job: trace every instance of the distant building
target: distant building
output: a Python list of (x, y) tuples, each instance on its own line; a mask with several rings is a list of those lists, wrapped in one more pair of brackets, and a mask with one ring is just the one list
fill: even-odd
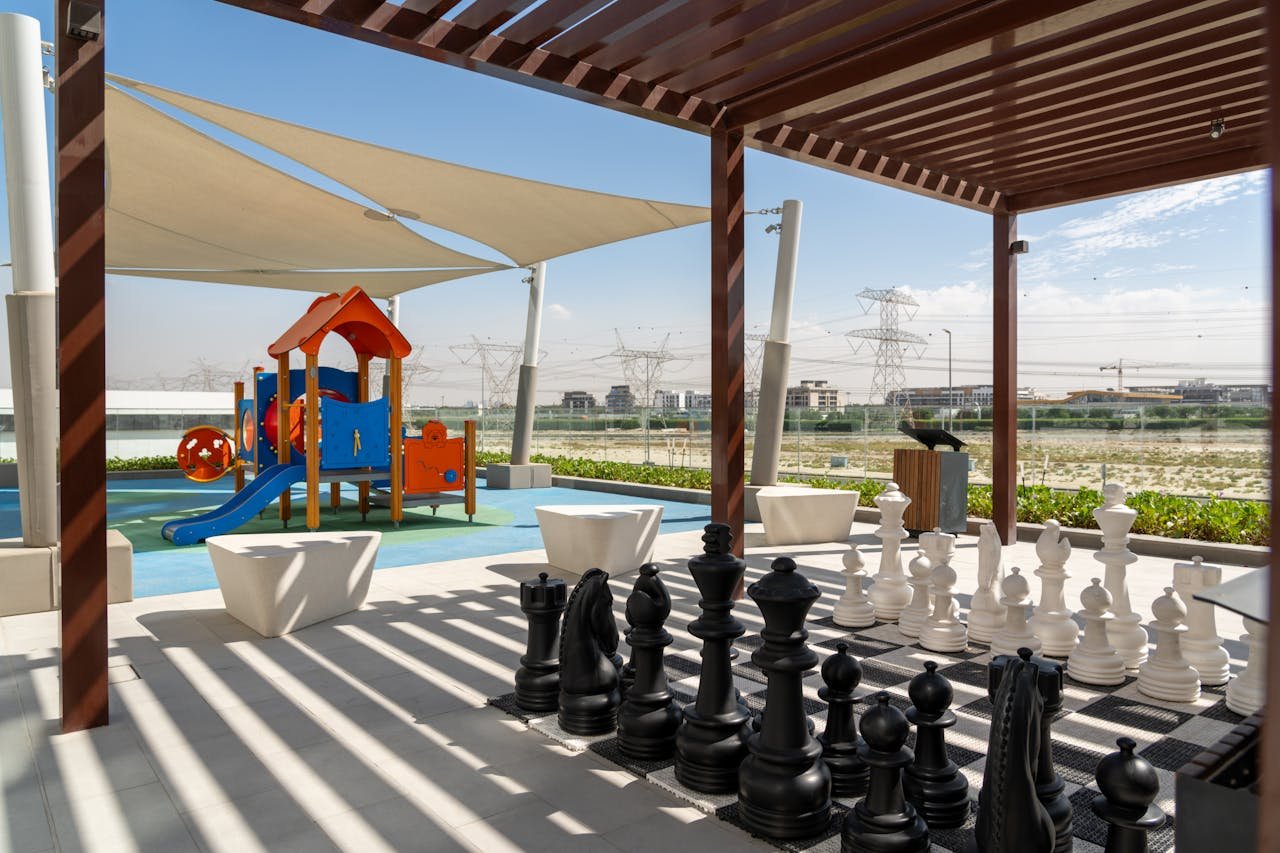
[(659, 390), (654, 393), (653, 408), (662, 411), (694, 411), (709, 410), (711, 406), (711, 394), (692, 390), (675, 391)]
[(712, 405), (710, 393), (697, 392), (690, 390), (684, 391), (684, 408), (689, 411), (699, 411), (710, 410)]
[(1180, 396), (1182, 402), (1199, 404), (1212, 403), (1248, 403), (1269, 404), (1271, 399), (1271, 386), (1267, 384), (1218, 384), (1201, 378), (1192, 380), (1183, 380), (1172, 386), (1150, 386), (1130, 387), (1129, 391), (1136, 393), (1160, 393)]
[(1180, 402), (1182, 398), (1175, 394), (1144, 392), (1133, 390), (1128, 391), (1100, 390), (1074, 390), (1061, 399), (1039, 399), (1029, 400), (1021, 399), (1017, 401), (1020, 406), (1043, 405), (1131, 404), (1148, 404), (1152, 405), (1169, 404)]
[(596, 408), (596, 400), (593, 394), (583, 391), (571, 391), (563, 393), (561, 407), (570, 412), (589, 412)]
[(802, 380), (799, 386), (788, 387), (785, 404), (787, 409), (809, 409), (823, 411), (833, 411), (838, 410), (842, 407), (841, 393), (839, 389), (830, 386), (826, 380)]
[(605, 398), (606, 411), (611, 414), (622, 414), (634, 412), (636, 406), (635, 397), (631, 390), (629, 385), (616, 385), (611, 387)]
[(970, 408), (992, 406), (994, 401), (994, 389), (992, 385), (957, 385), (950, 388), (945, 386), (933, 387), (903, 388), (886, 397), (886, 405), (901, 407), (905, 406)]

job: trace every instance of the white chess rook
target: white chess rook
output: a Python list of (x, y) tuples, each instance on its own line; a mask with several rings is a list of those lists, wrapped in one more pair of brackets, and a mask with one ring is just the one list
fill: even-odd
[(1116, 649), (1107, 642), (1106, 623), (1115, 617), (1107, 611), (1111, 605), (1111, 596), (1101, 584), (1101, 579), (1093, 578), (1090, 585), (1081, 593), (1080, 598), (1083, 609), (1079, 612), (1085, 623), (1083, 638), (1074, 650), (1069, 654), (1066, 666), (1066, 675), (1073, 680), (1081, 683), (1097, 685), (1113, 685), (1122, 683), (1125, 679), (1126, 669), (1123, 660)]
[(931, 588), (931, 579), (937, 557), (937, 530), (933, 533), (922, 533), (919, 538), (919, 550), (907, 567), (910, 576), (908, 583), (912, 591), (912, 598), (899, 617), (899, 630), (907, 637), (918, 637), (922, 627), (932, 611)]
[(1029, 585), (1025, 577), (1020, 574), (1020, 569), (1016, 566), (1011, 568), (1001, 585), (1002, 593), (1001, 603), (1006, 609), (1006, 623), (994, 636), (991, 642), (992, 655), (1009, 654), (1017, 654), (1019, 648), (1025, 647), (1037, 654), (1040, 650), (1040, 642), (1027, 624), (1026, 603), (1030, 593)]
[(1201, 689), (1198, 673), (1182, 655), (1179, 636), (1188, 630), (1183, 623), (1187, 612), (1182, 602), (1174, 596), (1174, 587), (1166, 587), (1163, 595), (1153, 602), (1152, 611), (1155, 619), (1147, 624), (1155, 637), (1155, 651), (1139, 669), (1137, 687), (1140, 692), (1153, 698), (1171, 702), (1191, 703), (1199, 698)]
[(1065, 581), (1070, 577), (1064, 566), (1072, 550), (1066, 537), (1062, 536), (1059, 521), (1049, 519), (1037, 541), (1035, 549), (1042, 565), (1034, 572), (1042, 581), (1040, 604), (1035, 609), (1029, 623), (1033, 632), (1041, 642), (1043, 655), (1059, 658), (1067, 657), (1077, 645), (1079, 628), (1072, 618), (1072, 610), (1066, 606), (1064, 590)]
[(875, 611), (863, 587), (863, 579), (866, 575), (863, 558), (856, 544), (851, 544), (849, 551), (844, 554), (842, 561), (845, 568), (846, 584), (844, 592), (833, 608), (833, 622), (839, 626), (859, 628), (872, 626), (875, 622)]
[(920, 631), (919, 638), (920, 645), (928, 650), (943, 653), (961, 652), (967, 647), (968, 635), (964, 623), (960, 621), (958, 607), (954, 600), (954, 587), (957, 581), (956, 571), (949, 565), (955, 550), (955, 536), (934, 530), (937, 563), (934, 567), (931, 578), (934, 597), (933, 609)]
[(882, 493), (873, 499), (881, 513), (881, 523), (875, 534), (882, 542), (879, 570), (868, 593), (874, 608), (876, 618), (883, 621), (896, 621), (911, 598), (903, 570), (900, 552), (901, 542), (909, 536), (902, 522), (905, 511), (912, 501), (909, 497), (900, 491), (897, 484), (890, 482)]
[(1267, 628), (1265, 624), (1246, 617), (1243, 622), (1247, 632), (1239, 638), (1248, 645), (1246, 667), (1238, 676), (1230, 681), (1226, 690), (1225, 703), (1230, 710), (1244, 716), (1252, 715), (1260, 709), (1265, 701), (1266, 641)]
[(1000, 606), (995, 591), (1004, 579), (1002, 560), (1002, 544), (994, 523), (987, 521), (982, 524), (979, 530), (978, 557), (978, 586), (971, 599), (968, 623), (968, 633), (973, 640), (984, 643), (990, 643), (996, 631), (1005, 625), (1006, 609)]
[(1108, 640), (1121, 654), (1127, 669), (1136, 669), (1146, 660), (1148, 638), (1141, 625), (1141, 618), (1131, 607), (1126, 578), (1127, 566), (1139, 559), (1127, 547), (1129, 531), (1136, 517), (1137, 512), (1124, 504), (1126, 494), (1123, 485), (1112, 483), (1103, 488), (1104, 505), (1094, 510), (1093, 514), (1102, 532), (1102, 549), (1094, 553), (1094, 558), (1105, 565), (1104, 584), (1113, 599), (1111, 611), (1116, 618), (1107, 624)]
[(1180, 562), (1174, 564), (1174, 587), (1186, 606), (1188, 632), (1181, 637), (1182, 654), (1199, 674), (1202, 685), (1225, 685), (1230, 678), (1229, 657), (1223, 645), (1223, 638), (1217, 635), (1214, 605), (1194, 599), (1195, 595), (1220, 584), (1222, 580), (1222, 567), (1203, 563), (1203, 558), (1195, 555), (1190, 563)]

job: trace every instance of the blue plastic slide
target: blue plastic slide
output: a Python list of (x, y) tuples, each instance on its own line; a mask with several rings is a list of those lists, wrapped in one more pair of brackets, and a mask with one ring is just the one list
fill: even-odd
[(162, 535), (175, 544), (182, 545), (197, 543), (211, 536), (227, 533), (247, 522), (269, 505), (287, 488), (297, 482), (306, 481), (305, 465), (277, 464), (263, 470), (239, 492), (220, 507), (192, 518), (171, 520), (162, 527)]

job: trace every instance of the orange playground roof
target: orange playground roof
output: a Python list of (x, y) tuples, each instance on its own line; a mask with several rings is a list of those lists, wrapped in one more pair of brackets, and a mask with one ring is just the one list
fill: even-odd
[(344, 294), (333, 293), (316, 299), (305, 314), (268, 348), (268, 355), (278, 357), (298, 348), (308, 355), (317, 355), (324, 339), (330, 332), (336, 332), (348, 342), (357, 354), (381, 358), (404, 358), (411, 352), (411, 345), (365, 292), (360, 287), (353, 287)]

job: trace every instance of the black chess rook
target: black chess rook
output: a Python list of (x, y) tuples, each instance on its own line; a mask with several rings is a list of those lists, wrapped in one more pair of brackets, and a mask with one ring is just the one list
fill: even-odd
[(659, 574), (659, 567), (650, 563), (642, 566), (627, 602), (625, 616), (631, 628), (625, 640), (632, 649), (633, 681), (626, 691), (618, 717), (618, 747), (624, 755), (634, 759), (653, 760), (669, 758), (674, 753), (676, 734), (681, 715), (668, 684), (664, 666), (664, 649), (674, 641), (664, 624), (671, 611), (671, 597)]
[(928, 660), (924, 665), (926, 671), (914, 677), (907, 688), (913, 706), (906, 713), (908, 720), (916, 726), (915, 761), (906, 769), (903, 782), (906, 799), (917, 809), (932, 830), (962, 827), (970, 813), (969, 782), (948, 755), (945, 740), (945, 731), (956, 724), (956, 715), (950, 709), (954, 694), (952, 686), (946, 678), (937, 672), (937, 663)]
[(570, 734), (585, 735), (605, 734), (615, 730), (620, 697), (618, 668), (613, 659), (618, 646), (618, 631), (613, 611), (613, 600), (608, 584), (608, 575), (600, 569), (590, 569), (581, 578), (569, 598), (565, 615), (560, 648), (560, 684), (558, 720), (561, 728)]
[(567, 589), (563, 580), (549, 578), (548, 573), (540, 573), (537, 581), (525, 581), (521, 583), (521, 608), (528, 620), (528, 634), (526, 652), (520, 659), (521, 665), (515, 675), (515, 702), (521, 709), (534, 712), (549, 712), (557, 710), (560, 686), (559, 640), (561, 615), (565, 610)]
[(1094, 798), (1091, 804), (1093, 811), (1109, 825), (1104, 853), (1148, 853), (1148, 832), (1165, 824), (1166, 814), (1153, 802), (1159, 793), (1159, 779), (1152, 765), (1145, 759), (1135, 754), (1136, 742), (1128, 737), (1122, 737), (1117, 740), (1118, 751), (1103, 758), (1094, 773), (1101, 794)]
[(913, 752), (905, 746), (911, 728), (905, 714), (889, 703), (889, 695), (883, 691), (875, 696), (876, 705), (862, 715), (859, 728), (864, 742), (860, 749), (860, 757), (871, 768), (866, 797), (858, 802), (846, 816), (841, 837), (841, 853), (927, 853), (930, 849), (929, 830), (925, 822), (903, 795), (902, 771), (914, 761)]
[(832, 777), (832, 795), (836, 797), (857, 797), (865, 794), (869, 776), (869, 769), (859, 756), (858, 750), (862, 742), (856, 733), (854, 708), (854, 691), (862, 680), (862, 669), (858, 659), (848, 654), (848, 645), (839, 642), (835, 652), (823, 662), (820, 672), (825, 686), (819, 689), (819, 696), (828, 706), (825, 729), (819, 740), (823, 748), (822, 756)]

